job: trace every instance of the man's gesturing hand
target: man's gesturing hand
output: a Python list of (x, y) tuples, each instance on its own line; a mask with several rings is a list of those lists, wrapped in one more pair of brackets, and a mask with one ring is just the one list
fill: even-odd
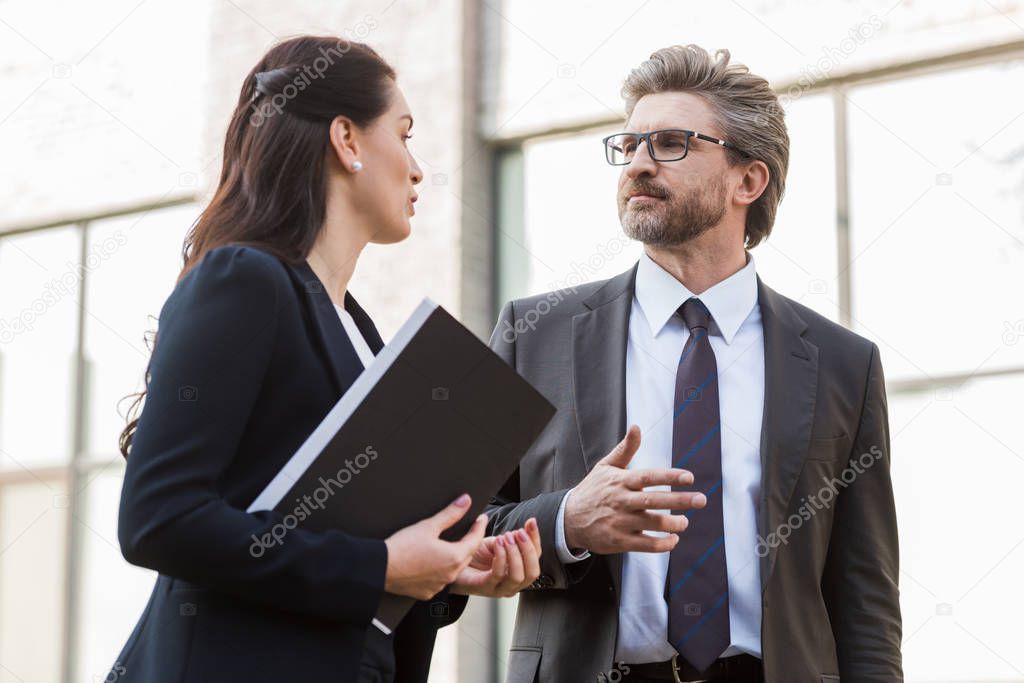
[[(679, 540), (678, 535), (689, 525), (685, 515), (663, 514), (650, 510), (682, 510), (705, 507), (706, 497), (698, 492), (644, 491), (646, 487), (664, 485), (686, 486), (693, 483), (692, 472), (675, 468), (634, 470), (626, 469), (639, 447), (641, 439), (639, 427), (633, 425), (628, 430), (624, 439), (588, 473), (581, 483), (574, 488), (566, 503), (564, 518), (566, 543), (571, 548), (583, 548), (595, 553), (606, 554), (637, 551), (644, 552), (663, 552), (671, 550)], [(647, 536), (645, 530), (670, 532), (663, 536)]]

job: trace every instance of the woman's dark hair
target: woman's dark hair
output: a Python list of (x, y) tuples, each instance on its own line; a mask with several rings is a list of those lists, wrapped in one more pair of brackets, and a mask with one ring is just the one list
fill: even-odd
[[(328, 147), (331, 120), (342, 114), (363, 128), (381, 116), (390, 107), (395, 70), (367, 45), (333, 37), (302, 36), (281, 42), (270, 49), (245, 78), (226, 135), (220, 179), (213, 198), (194, 223), (183, 244), (181, 279), (212, 249), (231, 243), (258, 247), (292, 264), (307, 257), (320, 231), (325, 216), (326, 196), (324, 160)], [(135, 397), (128, 411), (128, 422), (119, 437), (119, 451), (127, 458), (138, 421), (137, 416), (149, 385), (151, 368), (147, 363), (143, 391), (125, 398)]]

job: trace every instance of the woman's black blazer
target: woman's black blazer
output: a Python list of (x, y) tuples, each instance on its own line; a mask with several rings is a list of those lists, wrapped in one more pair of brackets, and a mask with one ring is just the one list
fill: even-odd
[[(305, 262), (293, 266), (255, 247), (231, 245), (213, 249), (178, 283), (161, 310), (148, 392), (127, 463), (120, 503), (118, 538), (127, 561), (160, 572), (146, 608), (110, 673), (120, 682), (355, 681), (367, 631), (382, 594), (387, 556), (385, 542), (333, 532), (288, 531), (283, 543), (255, 553), (252, 545), (283, 518), (279, 513), (244, 511), (363, 370), (324, 286)], [(420, 602), (394, 633), (399, 681), (425, 681), (437, 627), (456, 619), (466, 599), (443, 592), (429, 602)], [(375, 354), (384, 346), (374, 324), (349, 294), (344, 302)]]

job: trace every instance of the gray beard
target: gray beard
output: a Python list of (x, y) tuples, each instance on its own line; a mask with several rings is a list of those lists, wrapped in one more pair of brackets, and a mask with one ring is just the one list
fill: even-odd
[(701, 235), (719, 223), (725, 215), (725, 183), (719, 177), (701, 187), (693, 187), (679, 195), (672, 195), (649, 207), (641, 205), (630, 207), (626, 196), (619, 197), (619, 218), (624, 231), (627, 236), (649, 246), (660, 247), (678, 246)]

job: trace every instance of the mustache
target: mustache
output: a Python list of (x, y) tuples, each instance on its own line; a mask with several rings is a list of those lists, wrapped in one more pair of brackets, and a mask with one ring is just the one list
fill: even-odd
[(659, 198), (664, 198), (668, 196), (668, 192), (663, 188), (642, 182), (638, 182), (631, 185), (623, 190), (623, 198), (627, 198), (633, 194), (644, 194)]

